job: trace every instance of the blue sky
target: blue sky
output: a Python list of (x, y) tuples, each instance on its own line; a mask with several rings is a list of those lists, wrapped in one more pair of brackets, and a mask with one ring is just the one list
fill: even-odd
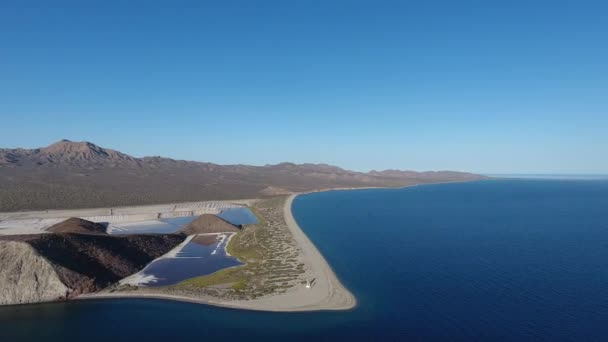
[(244, 1), (205, 2), (78, 1), (2, 2), (0, 6), (0, 147), (41, 147), (60, 139), (85, 140), (137, 156), (154, 155), (227, 164), (241, 163), (258, 165), (283, 161), (328, 163), (362, 171), (392, 168), (421, 170), (448, 169), (493, 173), (608, 173), (608, 6), (600, 1)]

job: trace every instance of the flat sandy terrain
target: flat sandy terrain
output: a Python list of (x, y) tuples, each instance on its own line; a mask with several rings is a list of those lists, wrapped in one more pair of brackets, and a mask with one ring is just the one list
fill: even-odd
[(245, 199), (230, 201), (207, 201), (183, 203), (172, 203), (160, 205), (136, 206), (108, 208), (99, 208), (64, 210), (27, 211), (15, 212), (0, 212), (0, 235), (38, 234), (46, 232), (46, 228), (71, 217), (76, 217), (95, 222), (107, 222), (112, 226), (128, 228), (129, 224), (154, 224), (158, 218), (169, 218), (185, 216), (196, 216), (208, 213), (217, 214), (226, 209), (250, 204), (256, 200)]

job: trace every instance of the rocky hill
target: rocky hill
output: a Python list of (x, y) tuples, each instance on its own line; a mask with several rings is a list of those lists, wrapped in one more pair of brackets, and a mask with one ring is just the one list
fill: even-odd
[(0, 304), (16, 304), (65, 299), (82, 294), (98, 291), (142, 269), (146, 264), (168, 252), (184, 240), (186, 235), (178, 234), (159, 235), (155, 234), (114, 236), (100, 234), (62, 233), (0, 236)]
[(33, 247), (26, 243), (13, 241), (0, 241), (0, 305), (43, 302), (47, 301), (51, 301), (63, 298), (69, 294), (69, 289), (62, 281), (55, 270), (53, 264), (39, 254)]
[(178, 160), (160, 157), (149, 157), (137, 158), (87, 142), (75, 142), (63, 140), (46, 147), (35, 149), (0, 149), (0, 211), (5, 211), (95, 207), (165, 203), (171, 202), (266, 197), (281, 193), (307, 191), (330, 188), (357, 187), (395, 187), (425, 183), (476, 180), (484, 177), (468, 173), (454, 172), (421, 172), (389, 170), (365, 173), (346, 170), (338, 167), (324, 164), (301, 164), (285, 163), (261, 166), (237, 165), (220, 165), (209, 163)]
[(9, 166), (41, 166), (54, 167), (67, 166), (90, 167), (109, 165), (109, 166), (128, 165), (133, 166), (137, 164), (136, 158), (127, 155), (114, 150), (102, 148), (89, 142), (74, 142), (67, 140), (61, 140), (46, 147), (37, 149), (0, 149), (0, 165)]

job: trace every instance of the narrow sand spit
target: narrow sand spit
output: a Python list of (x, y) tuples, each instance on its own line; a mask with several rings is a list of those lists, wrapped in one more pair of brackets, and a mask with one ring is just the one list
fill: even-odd
[(356, 299), (341, 283), (329, 265), (321, 254), (300, 228), (293, 216), (291, 208), (294, 198), (298, 195), (290, 195), (284, 204), (284, 214), (286, 223), (296, 243), (302, 252), (303, 259), (315, 282), (311, 289), (302, 285), (287, 293), (255, 300), (231, 302), (226, 305), (257, 310), (280, 311), (305, 311), (328, 310), (345, 310), (353, 308), (356, 304)]
[(300, 228), (294, 218), (291, 209), (292, 203), (297, 194), (289, 196), (284, 205), (284, 215), (287, 226), (302, 254), (302, 258), (311, 276), (310, 280), (314, 279), (314, 285), (310, 288), (300, 285), (282, 294), (252, 300), (232, 301), (220, 300), (208, 297), (201, 298), (159, 294), (155, 293), (140, 293), (136, 294), (122, 293), (109, 293), (85, 295), (78, 298), (87, 299), (133, 297), (175, 300), (248, 310), (273, 311), (291, 312), (300, 311), (335, 310), (347, 310), (356, 306), (356, 299), (341, 283), (321, 254)]

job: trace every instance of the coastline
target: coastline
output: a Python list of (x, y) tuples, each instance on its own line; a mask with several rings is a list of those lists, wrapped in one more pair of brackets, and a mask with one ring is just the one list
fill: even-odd
[(357, 301), (354, 295), (343, 286), (325, 259), (312, 242), (301, 229), (293, 216), (292, 209), (293, 200), (299, 195), (331, 191), (345, 191), (375, 189), (402, 189), (417, 186), (468, 182), (470, 181), (448, 181), (433, 183), (417, 183), (394, 188), (378, 187), (334, 188), (320, 189), (287, 195), (283, 210), (285, 222), (296, 243), (302, 251), (308, 266), (314, 275), (316, 284), (310, 290), (302, 286), (282, 294), (251, 300), (244, 300), (224, 301), (210, 296), (202, 297), (192, 297), (158, 293), (145, 293), (144, 290), (137, 293), (103, 293), (82, 295), (73, 299), (80, 300), (103, 299), (152, 299), (177, 301), (222, 307), (234, 309), (274, 312), (291, 312), (349, 310), (356, 307)]
[[(348, 310), (356, 307), (357, 301), (353, 294), (344, 287), (322, 255), (298, 225), (292, 213), (292, 204), (297, 195), (330, 191), (342, 191), (376, 189), (400, 189), (424, 185), (470, 182), (468, 181), (448, 181), (433, 183), (415, 183), (396, 188), (376, 187), (354, 187), (328, 188), (283, 195), (284, 201), (281, 205), (276, 207), (283, 218), (284, 229), (291, 235), (294, 245), (299, 248), (301, 261), (306, 266), (307, 274), (305, 280), (310, 281), (314, 279), (313, 288), (305, 288), (303, 278), (301, 283), (283, 292), (253, 299), (226, 299), (203, 293), (192, 295), (158, 289), (141, 287), (136, 291), (104, 291), (80, 295), (69, 299), (71, 300), (116, 299), (134, 299), (139, 298), (178, 301), (236, 309), (263, 311), (290, 312), (303, 311), (338, 310)], [(248, 205), (253, 202), (259, 201), (259, 199), (250, 199), (246, 200), (232, 200), (231, 203), (240, 203)], [(175, 209), (177, 205), (170, 205)]]
[(303, 257), (315, 281), (311, 288), (300, 286), (285, 293), (257, 299), (228, 301), (215, 299), (209, 296), (200, 298), (157, 293), (106, 293), (81, 295), (74, 300), (143, 298), (179, 301), (237, 309), (261, 311), (288, 312), (316, 311), (325, 310), (348, 310), (354, 308), (357, 302), (353, 294), (344, 287), (322, 255), (301, 229), (293, 216), (292, 209), (293, 201), (298, 194), (291, 194), (286, 198), (283, 208), (283, 215), (287, 226), (296, 244), (300, 248)]

